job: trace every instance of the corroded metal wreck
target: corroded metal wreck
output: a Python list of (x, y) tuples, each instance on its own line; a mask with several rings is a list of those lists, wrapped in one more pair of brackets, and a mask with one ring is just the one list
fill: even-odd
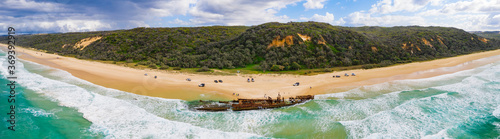
[(278, 108), (307, 102), (308, 101), (314, 99), (314, 95), (306, 95), (293, 97), (289, 97), (287, 101), (285, 98), (278, 95), (279, 96), (275, 99), (270, 98), (272, 97), (268, 97), (268, 99), (246, 99), (238, 98), (237, 100), (229, 101), (220, 101), (215, 103), (212, 101), (204, 101), (200, 100), (200, 102), (207, 102), (210, 104), (204, 104), (196, 108), (196, 110), (209, 111), (226, 111), (230, 110), (235, 111), (254, 110), (265, 109)]

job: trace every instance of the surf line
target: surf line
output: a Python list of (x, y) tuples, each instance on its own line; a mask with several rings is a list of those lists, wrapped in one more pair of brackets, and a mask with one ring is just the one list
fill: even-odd
[(15, 131), (16, 117), (15, 105), (16, 95), (16, 90), (15, 92), (16, 84), (16, 80), (17, 78), (15, 74), (16, 53), (15, 52), (15, 42), (16, 44), (15, 38), (13, 35), (15, 34), (15, 30), (13, 27), (9, 27), (8, 30), (8, 57), (7, 55), (8, 61), (7, 59), (8, 64), (7, 71), (8, 71), (7, 78), (10, 81), (7, 85), (10, 91), (10, 95), (9, 95), (7, 100), (10, 105), (9, 110), (7, 114), (9, 118), (5, 121), (9, 124), (8, 129), (12, 131)]

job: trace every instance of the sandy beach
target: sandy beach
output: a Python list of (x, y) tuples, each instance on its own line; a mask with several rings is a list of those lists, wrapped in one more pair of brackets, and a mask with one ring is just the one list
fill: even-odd
[[(17, 46), (16, 51), (19, 58), (66, 71), (77, 77), (95, 84), (106, 87), (142, 95), (157, 97), (188, 100), (196, 99), (203, 95), (208, 95), (226, 99), (245, 98), (263, 98), (265, 95), (274, 97), (279, 93), (285, 97), (306, 94), (315, 94), (334, 93), (347, 89), (365, 85), (370, 85), (397, 80), (427, 78), (474, 68), (488, 64), (493, 62), (500, 61), (500, 50), (496, 50), (423, 62), (417, 62), (381, 68), (365, 70), (361, 69), (357, 70), (341, 71), (310, 76), (292, 75), (265, 74), (251, 75), (246, 74), (233, 76), (223, 75), (203, 75), (183, 73), (175, 73), (156, 70), (142, 70), (116, 65), (84, 60), (45, 53), (31, 49), (24, 48)], [(342, 75), (354, 73), (358, 76), (352, 76), (346, 77)], [(253, 77), (255, 82), (247, 82), (248, 77)], [(0, 44), (1, 48), (6, 51), (6, 44)], [(213, 80), (223, 80), (223, 83), (214, 83)], [(291, 86), (296, 82), (300, 82), (300, 86)], [(205, 83), (206, 87), (197, 87), (201, 83)], [(333, 75), (341, 75), (341, 78), (332, 78)], [(192, 81), (185, 81), (189, 77)], [(239, 94), (239, 96), (232, 95), (234, 93)], [(158, 77), (156, 80), (154, 76)]]

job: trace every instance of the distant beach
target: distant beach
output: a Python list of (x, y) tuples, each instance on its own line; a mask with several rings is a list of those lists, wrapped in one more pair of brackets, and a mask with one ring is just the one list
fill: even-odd
[[(370, 85), (397, 80), (427, 78), (474, 68), (498, 61), (500, 61), (500, 50), (489, 51), (454, 57), (422, 62), (417, 62), (367, 70), (363, 69), (344, 71), (336, 71), (328, 73), (310, 76), (278, 74), (240, 74), (235, 76), (225, 75), (203, 75), (183, 73), (175, 73), (149, 69), (145, 70), (137, 69), (116, 65), (84, 60), (45, 53), (27, 48), (18, 47), (16, 49), (19, 58), (66, 71), (77, 77), (98, 85), (123, 91), (143, 95), (157, 97), (190, 100), (198, 99), (200, 95), (207, 94), (217, 96), (221, 99), (250, 98), (263, 98), (265, 95), (273, 97), (279, 93), (284, 97), (307, 94), (313, 95), (338, 92), (359, 86)], [(345, 73), (350, 74), (355, 72), (356, 76), (344, 76)], [(254, 78), (256, 82), (246, 82), (250, 78)], [(223, 83), (214, 83), (214, 80), (223, 80)], [(205, 83), (206, 87), (197, 87), (201, 83)], [(296, 82), (300, 82), (300, 86), (292, 86)], [(340, 75), (340, 78), (333, 78), (332, 75)], [(0, 44), (4, 50), (7, 45)], [(192, 81), (185, 81), (188, 77)]]

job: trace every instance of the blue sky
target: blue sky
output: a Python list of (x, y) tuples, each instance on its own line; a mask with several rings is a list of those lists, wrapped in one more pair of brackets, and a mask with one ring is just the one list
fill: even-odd
[(346, 26), (406, 26), (410, 25), (455, 27), (469, 31), (500, 31), (500, 0), (494, 0), (124, 0), (118, 1), (108, 0), (4, 0), (0, 2), (0, 29), (6, 30), (10, 25), (22, 32), (42, 33), (53, 32), (74, 32), (108, 30), (127, 29), (138, 27), (171, 27), (225, 25), (243, 25), (250, 26), (270, 22), (292, 22), (312, 21), (325, 22), (333, 25)]

